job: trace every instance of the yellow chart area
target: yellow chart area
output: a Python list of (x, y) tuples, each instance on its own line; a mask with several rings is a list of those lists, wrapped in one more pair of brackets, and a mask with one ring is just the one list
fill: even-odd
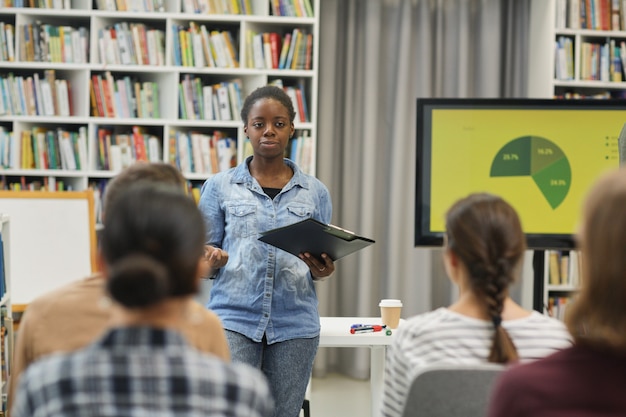
[(525, 233), (533, 234), (571, 234), (577, 231), (582, 203), (589, 189), (602, 173), (619, 166), (617, 138), (626, 118), (625, 112), (618, 110), (589, 111), (585, 110), (474, 109), (435, 109), (432, 113), (430, 204), (430, 225), (432, 231), (445, 231), (445, 212), (458, 199), (476, 192), (487, 192), (499, 195), (515, 207), (520, 215)]
[(509, 177), (526, 176), (533, 180), (546, 200), (553, 209), (559, 206), (566, 197), (570, 187), (572, 174), (569, 162), (563, 151), (554, 143), (547, 139), (541, 137), (525, 136), (511, 141), (501, 148), (493, 160), (490, 173), (490, 177)]

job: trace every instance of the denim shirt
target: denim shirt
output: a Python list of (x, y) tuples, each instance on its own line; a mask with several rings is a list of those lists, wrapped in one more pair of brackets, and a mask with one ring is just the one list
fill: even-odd
[(202, 187), (199, 205), (207, 226), (206, 244), (224, 249), (230, 255), (227, 264), (220, 269), (214, 281), (207, 306), (219, 316), (225, 328), (242, 334), (259, 343), (265, 334), (269, 344), (297, 338), (311, 338), (319, 335), (320, 328), (317, 296), (309, 268), (302, 260), (295, 256), (258, 240), (261, 232), (288, 225), (311, 217), (326, 224), (330, 222), (332, 210), (330, 195), (324, 184), (316, 178), (304, 173), (290, 160), (285, 159), (285, 163), (294, 171), (293, 177), (273, 200), (264, 192), (258, 182), (251, 176), (248, 165), (249, 158), (237, 167), (217, 174), (207, 180)]

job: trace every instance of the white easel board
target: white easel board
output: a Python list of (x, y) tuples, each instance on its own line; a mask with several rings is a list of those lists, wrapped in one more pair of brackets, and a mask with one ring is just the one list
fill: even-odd
[(15, 191), (0, 191), (0, 212), (10, 215), (11, 226), (10, 241), (4, 243), (10, 245), (10, 271), (6, 271), (11, 283), (11, 301), (13, 305), (27, 304), (37, 296), (70, 282), (86, 277), (96, 270), (96, 242), (93, 193), (89, 191), (73, 192)]

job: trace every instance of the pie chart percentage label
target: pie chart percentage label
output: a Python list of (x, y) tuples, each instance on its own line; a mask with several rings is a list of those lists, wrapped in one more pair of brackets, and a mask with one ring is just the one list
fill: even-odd
[(570, 188), (571, 182), (571, 169), (569, 161), (563, 151), (553, 142), (545, 138), (534, 136), (524, 136), (510, 141), (501, 148), (493, 159), (490, 172), (490, 177), (509, 177), (530, 176), (533, 180), (551, 207), (555, 209), (564, 201)]

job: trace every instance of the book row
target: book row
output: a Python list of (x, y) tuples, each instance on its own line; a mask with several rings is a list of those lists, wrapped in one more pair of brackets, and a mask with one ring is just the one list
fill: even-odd
[(4, 22), (0, 22), (0, 62), (10, 62), (15, 60), (14, 40), (15, 38), (14, 25)]
[[(619, 46), (614, 38), (607, 42), (581, 42), (580, 53), (580, 80), (594, 80), (606, 82), (621, 82), (626, 79), (626, 41), (620, 41)], [(576, 79), (574, 67), (574, 42), (571, 37), (563, 36), (559, 36), (555, 45), (555, 78), (559, 80), (572, 80)]]
[(185, 13), (208, 14), (252, 14), (252, 7), (249, 0), (182, 0), (182, 9)]
[[(116, 132), (111, 128), (99, 127), (91, 144), (91, 154), (88, 150), (88, 137), (86, 127), (82, 126), (76, 131), (70, 131), (62, 128), (50, 129), (36, 126), (29, 130), (23, 130), (17, 135), (0, 126), (0, 167), (4, 169), (38, 169), (42, 170), (87, 171), (93, 170), (117, 172), (139, 161), (147, 161), (156, 162), (163, 161), (163, 143), (160, 137), (139, 126), (134, 126), (127, 131)], [(193, 131), (181, 131), (172, 129), (169, 135), (167, 161), (176, 166), (184, 173), (211, 174), (226, 170), (236, 165), (237, 157), (237, 142), (225, 132), (216, 130), (212, 133)], [(297, 131), (284, 155), (296, 163), (304, 172), (312, 172), (313, 164), (313, 141), (307, 130)], [(244, 146), (244, 158), (252, 154), (252, 146), (247, 140)]]
[[(20, 170), (27, 169), (78, 171), (106, 171), (117, 172), (139, 161), (163, 162), (163, 139), (142, 126), (133, 126), (123, 130), (106, 127), (98, 127), (89, 149), (89, 141), (86, 126), (81, 126), (75, 131), (57, 128), (34, 127), (16, 134), (0, 126), (0, 168)], [(237, 142), (225, 132), (215, 131), (211, 134), (193, 131), (180, 131), (171, 129), (167, 143), (168, 149), (167, 161), (178, 167), (183, 173), (212, 174), (234, 167), (237, 160)]]
[(18, 30), (20, 46), (19, 55), (20, 60), (26, 62), (43, 62), (74, 63), (81, 64), (89, 62), (89, 30), (85, 27), (74, 27), (67, 25), (56, 25), (44, 23), (37, 21), (35, 23), (29, 24), (19, 25)]
[(250, 68), (265, 69), (298, 69), (311, 70), (311, 65), (312, 55), (313, 35), (299, 28), (295, 28), (292, 33), (287, 33), (283, 38), (278, 32), (270, 32), (260, 33), (250, 30), (246, 32), (248, 49), (246, 66)]
[(576, 91), (558, 88), (554, 95), (554, 98), (563, 99), (626, 99), (626, 90), (602, 90), (596, 93), (591, 92), (587, 94)]
[(547, 303), (545, 307), (545, 313), (550, 316), (558, 319), (562, 321), (564, 320), (567, 313), (568, 308), (574, 300), (572, 296), (562, 296), (560, 297), (548, 297)]
[[(591, 42), (582, 42), (580, 50), (580, 80), (591, 80), (607, 82), (621, 82), (625, 79), (626, 51), (626, 42), (621, 41), (619, 47), (614, 39), (612, 39), (608, 42), (603, 43)], [(577, 77), (574, 72), (574, 63), (573, 40), (568, 37), (561, 36), (557, 42), (556, 47), (556, 79), (561, 80), (573, 80)]]
[(238, 120), (242, 105), (242, 82), (239, 78), (231, 81), (214, 84), (203, 84), (202, 78), (188, 75), (184, 76), (179, 85), (179, 118), (189, 120)]
[(22, 131), (20, 135), (16, 135), (0, 126), (0, 167), (7, 169), (45, 169), (76, 170), (87, 169), (88, 165), (87, 146), (87, 132), (86, 127), (80, 127), (75, 133), (61, 128), (48, 130), (38, 127)]
[(236, 140), (227, 136), (224, 132), (216, 131), (212, 134), (197, 132), (171, 131), (169, 138), (169, 162), (178, 167), (181, 172), (186, 173), (213, 174), (221, 171), (225, 171), (236, 165), (237, 157)]
[(204, 25), (198, 25), (191, 21), (189, 26), (177, 25), (172, 25), (173, 55), (173, 62), (175, 66), (196, 67), (235, 68), (239, 68), (238, 54), (233, 36), (229, 31), (210, 30)]
[(557, 0), (556, 19), (556, 28), (585, 29), (610, 31), (615, 31), (626, 30), (626, 0)]
[[(162, 0), (95, 0), (95, 6), (98, 10), (132, 12), (163, 12), (168, 11), (201, 14), (236, 14), (251, 15), (253, 11), (250, 0), (182, 0), (178, 11), (173, 6), (173, 2)], [(271, 0), (270, 5), (272, 14), (276, 16), (305, 17), (314, 17), (311, 0)], [(72, 9), (71, 0), (3, 0), (2, 4), (6, 7), (54, 9)]]
[(312, 6), (310, 0), (271, 0), (271, 10), (273, 15), (280, 16), (303, 17), (314, 17)]
[(101, 63), (116, 65), (141, 65), (162, 66), (166, 64), (165, 55), (165, 36), (164, 31), (148, 27), (146, 24), (133, 22), (118, 22), (114, 24), (98, 30), (98, 45), (100, 60)]
[(55, 70), (45, 70), (42, 78), (37, 72), (31, 76), (15, 75), (11, 73), (4, 75), (0, 74), (0, 115), (56, 116), (68, 116), (73, 115), (70, 87), (70, 81), (56, 77)]
[(160, 119), (159, 102), (159, 83), (150, 81), (139, 81), (129, 76), (115, 78), (111, 72), (107, 71), (103, 74), (93, 74), (90, 81), (90, 93), (91, 115), (95, 117), (148, 118)]
[(548, 281), (550, 285), (558, 286), (577, 287), (580, 285), (581, 257), (579, 253), (575, 251), (568, 251), (549, 250), (545, 252), (548, 259)]
[(15, 7), (22, 8), (26, 7), (33, 8), (58, 9), (71, 9), (71, 0), (3, 0), (3, 5), (6, 7)]
[[(40, 62), (86, 64), (90, 62), (89, 29), (83, 26), (77, 27), (44, 23), (39, 21), (17, 26), (19, 50), (16, 58), (15, 31), (14, 25), (0, 21), (0, 62), (8, 62)], [(97, 58), (102, 65), (139, 65), (164, 66), (168, 64), (165, 54), (165, 31), (150, 27), (144, 23), (121, 21), (109, 24), (97, 30)], [(188, 25), (176, 24), (171, 25), (172, 41), (171, 63), (176, 66), (200, 68), (240, 68), (237, 40), (240, 34), (190, 22)], [(312, 69), (313, 35), (304, 29), (296, 28), (285, 33), (246, 31), (246, 68), (308, 70)]]

